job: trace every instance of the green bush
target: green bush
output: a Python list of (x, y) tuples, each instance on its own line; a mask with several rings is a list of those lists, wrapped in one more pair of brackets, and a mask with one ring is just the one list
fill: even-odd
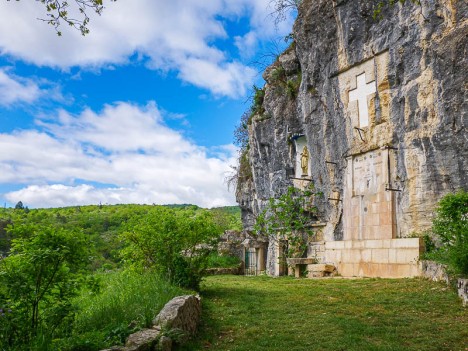
[(310, 224), (316, 220), (316, 207), (312, 205), (314, 196), (312, 183), (307, 190), (301, 190), (293, 187), (289, 187), (286, 193), (277, 198), (270, 198), (267, 207), (257, 217), (254, 229), (257, 234), (267, 236), (271, 239), (281, 241), (287, 240), (288, 244), (286, 255), (289, 257), (302, 257), (306, 252), (307, 246), (309, 241), (313, 240), (315, 234)]
[(251, 112), (250, 116), (253, 117), (251, 116), (257, 115), (261, 117), (265, 112), (263, 105), (264, 100), (265, 96), (265, 89), (263, 88), (258, 88), (258, 87), (254, 85), (253, 88), (254, 92), (253, 101), (251, 108)]
[(12, 311), (6, 317), (0, 328), (0, 333), (4, 334), (11, 330), (7, 338), (0, 339), (0, 348), (7, 349), (38, 341), (38, 337), (44, 340), (52, 337), (62, 325), (67, 325), (73, 317), (74, 311), (71, 301), (73, 297), (77, 295), (79, 288), (86, 280), (83, 275), (83, 270), (89, 261), (88, 243), (81, 232), (54, 228), (46, 226), (30, 226), (26, 232), (21, 227), (21, 236), (13, 240), (10, 255), (0, 261), (0, 305), (7, 306), (7, 311)]
[(145, 218), (140, 218), (135, 221), (129, 221), (129, 230), (123, 235), (128, 244), (124, 251), (124, 255), (128, 264), (139, 269), (152, 269), (161, 277), (178, 286), (197, 290), (205, 269), (206, 269), (207, 256), (211, 253), (214, 241), (222, 234), (224, 228), (216, 222), (214, 214), (208, 211), (191, 209), (177, 210), (155, 205)]
[(289, 97), (293, 99), (297, 97), (302, 80), (302, 74), (300, 71), (296, 78), (288, 80), (286, 84), (286, 92)]
[(440, 240), (440, 245), (427, 254), (426, 257), (445, 263), (453, 273), (468, 276), (468, 193), (464, 191), (460, 191), (455, 194), (448, 194), (441, 199), (438, 205), (433, 223), (432, 230), (438, 242)]
[(62, 339), (54, 340), (52, 348), (53, 350), (64, 351), (94, 351), (103, 349), (109, 346), (105, 341), (105, 333), (96, 331), (92, 331), (71, 337)]
[(226, 255), (219, 255), (216, 253), (212, 253), (208, 258), (208, 267), (211, 268), (229, 268), (238, 266), (241, 262), (240, 258), (238, 257)]

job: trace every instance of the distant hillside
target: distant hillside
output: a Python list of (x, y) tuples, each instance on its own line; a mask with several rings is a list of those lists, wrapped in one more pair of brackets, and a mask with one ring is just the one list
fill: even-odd
[[(20, 209), (6, 208), (0, 209), (0, 256), (8, 253), (12, 238), (8, 231), (8, 226), (13, 225), (34, 228), (34, 225), (47, 225), (80, 230), (90, 236), (97, 252), (92, 268), (98, 268), (104, 265), (117, 266), (120, 262), (120, 250), (123, 246), (120, 236), (126, 229), (126, 222), (137, 217), (151, 216), (151, 211), (158, 205), (140, 205), (131, 204), (127, 205), (95, 205), (42, 209)], [(241, 229), (240, 208), (236, 206), (219, 207), (207, 210), (191, 204), (173, 204), (163, 206), (179, 211), (208, 211), (212, 213), (217, 223), (224, 229)]]

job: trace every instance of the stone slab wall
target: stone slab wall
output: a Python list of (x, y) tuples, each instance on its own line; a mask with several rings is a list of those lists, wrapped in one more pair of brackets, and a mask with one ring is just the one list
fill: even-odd
[(421, 275), (420, 265), (418, 261), (423, 246), (420, 238), (404, 238), (400, 239), (368, 240), (350, 240), (330, 242), (325, 242), (325, 254), (327, 262), (335, 265), (339, 274), (345, 277), (372, 277), (395, 278), (413, 277)]

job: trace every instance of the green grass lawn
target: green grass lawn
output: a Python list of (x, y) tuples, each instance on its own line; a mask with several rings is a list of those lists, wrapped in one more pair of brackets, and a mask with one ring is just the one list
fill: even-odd
[(264, 350), (308, 350), (359, 351), (422, 350), (426, 351), (459, 350), (468, 350), (468, 309), (464, 309), (455, 292), (441, 284), (419, 279), (392, 280), (388, 279), (358, 279), (354, 280), (336, 279), (316, 280), (285, 278), (229, 276), (213, 276), (206, 279), (202, 285), (203, 311), (203, 320), (198, 338), (180, 350), (243, 350), (247, 351)]

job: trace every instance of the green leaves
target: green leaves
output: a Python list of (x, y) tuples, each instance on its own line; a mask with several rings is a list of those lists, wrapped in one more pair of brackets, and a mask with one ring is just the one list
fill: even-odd
[(269, 236), (272, 240), (287, 240), (289, 245), (288, 257), (301, 257), (307, 247), (308, 242), (315, 234), (310, 225), (313, 221), (317, 209), (312, 204), (313, 198), (311, 189), (301, 190), (293, 187), (289, 187), (286, 193), (277, 198), (270, 198), (267, 206), (263, 212), (258, 216), (254, 229), (257, 234)]
[(27, 232), (19, 226), (14, 227), (22, 234), (12, 240), (10, 255), (0, 261), (0, 282), (2, 289), (4, 303), (8, 304), (18, 318), (14, 322), (13, 329), (22, 330), (14, 338), (9, 340), (10, 345), (0, 345), (5, 346), (11, 346), (16, 343), (25, 344), (35, 335), (39, 328), (52, 332), (66, 318), (72, 315), (71, 300), (77, 293), (81, 283), (81, 274), (89, 259), (88, 243), (80, 232), (57, 228), (47, 225), (35, 225), (30, 224), (27, 228)]
[(205, 210), (189, 209), (176, 210), (160, 206), (153, 206), (145, 217), (129, 221), (127, 229), (123, 236), (127, 242), (127, 246), (122, 253), (127, 263), (139, 269), (153, 269), (160, 275), (171, 282), (179, 286), (197, 289), (207, 264), (207, 258), (212, 249), (213, 242), (222, 234), (224, 228), (217, 224), (212, 213)]
[[(72, 1), (72, 6), (68, 1), (52, 0), (40, 0), (43, 5), (44, 3), (47, 14), (46, 13), (46, 18), (40, 18), (40, 20), (46, 22), (54, 27), (58, 36), (63, 35), (59, 28), (63, 22), (74, 28), (79, 30), (83, 36), (89, 33), (88, 23), (90, 19), (87, 12), (94, 12), (100, 16), (104, 8), (103, 1), (101, 0), (76, 0)], [(82, 15), (82, 18), (77, 18), (69, 13), (68, 8), (72, 9), (72, 13), (77, 12)], [(112, 2), (117, 0), (108, 0)]]
[(468, 193), (462, 190), (455, 194), (449, 194), (441, 199), (436, 210), (436, 215), (433, 221), (433, 225), (432, 229), (433, 233), (437, 235), (442, 244), (433, 254), (435, 259), (441, 260), (448, 264), (452, 271), (458, 274), (468, 276)]

